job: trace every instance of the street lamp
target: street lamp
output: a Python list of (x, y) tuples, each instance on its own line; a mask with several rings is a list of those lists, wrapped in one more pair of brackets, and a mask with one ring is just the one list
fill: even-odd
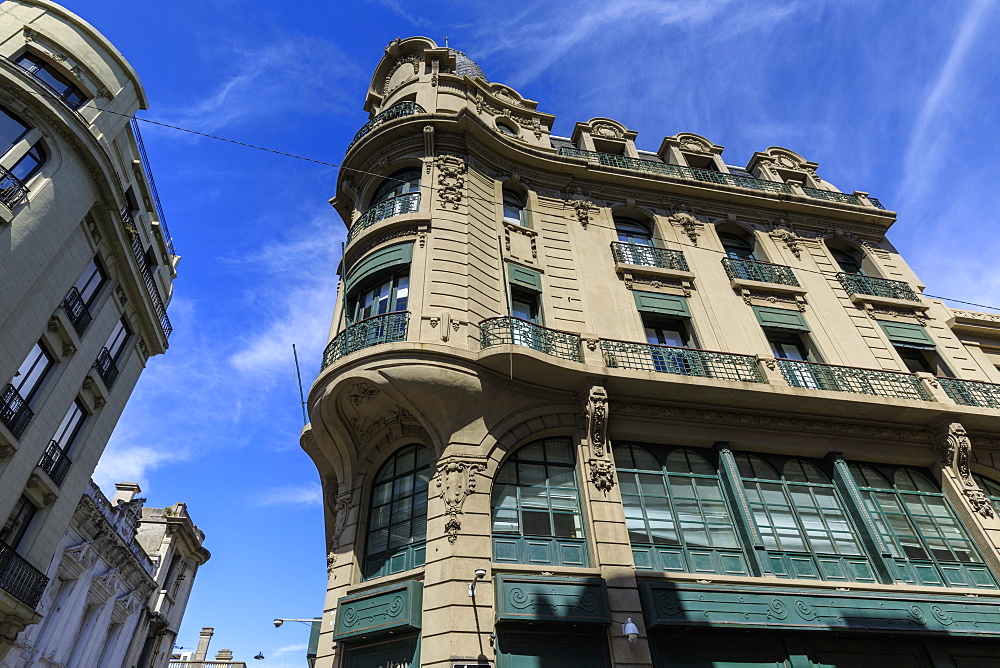
[(305, 619), (281, 619), (277, 618), (273, 620), (275, 628), (281, 627), (284, 622), (290, 621), (303, 623), (311, 625), (317, 622), (321, 622), (321, 618)]
[(281, 627), (284, 622), (297, 622), (309, 625), (311, 629), (309, 644), (306, 657), (309, 667), (313, 668), (316, 660), (316, 654), (321, 625), (322, 621), (322, 617), (318, 618), (304, 619), (281, 618), (277, 618), (273, 620), (275, 628)]

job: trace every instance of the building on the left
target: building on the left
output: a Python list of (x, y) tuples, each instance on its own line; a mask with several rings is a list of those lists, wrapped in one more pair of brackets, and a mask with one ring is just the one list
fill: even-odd
[(36, 608), (49, 582), (45, 574), (62, 541), (104, 448), (149, 357), (165, 352), (172, 326), (166, 312), (178, 261), (167, 229), (133, 114), (147, 107), (147, 98), (134, 69), (101, 33), (67, 9), (46, 0), (7, 0), (0, 15), (0, 621), (0, 658), (6, 654), (18, 632), (42, 619)]

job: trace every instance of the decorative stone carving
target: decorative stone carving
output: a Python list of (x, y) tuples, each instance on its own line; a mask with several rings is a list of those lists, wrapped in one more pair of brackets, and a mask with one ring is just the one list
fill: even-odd
[(463, 192), (465, 184), (466, 163), (456, 156), (446, 155), (435, 157), (434, 163), (438, 170), (437, 181), (437, 192), (441, 206), (446, 209), (450, 206), (453, 210), (457, 210), (463, 198)]
[(5, 443), (0, 446), (0, 459), (5, 459), (11, 456), (15, 453), (15, 449), (10, 443)]
[(366, 383), (355, 383), (348, 392), (348, 396), (355, 407), (368, 402), (379, 393), (378, 389)]
[(430, 317), (429, 320), (429, 324), (431, 328), (436, 328), (440, 321), (440, 317)]
[(23, 36), (26, 43), (31, 42), (37, 40), (40, 36), (38, 32), (28, 26), (24, 26), (23, 31)]
[(337, 496), (331, 503), (331, 510), (334, 516), (334, 529), (330, 541), (330, 548), (327, 557), (328, 574), (332, 572), (333, 566), (337, 557), (336, 551), (340, 546), (340, 541), (346, 527), (349, 514), (352, 495), (351, 490)]
[(590, 337), (591, 338), (584, 338), (584, 342), (586, 343), (588, 349), (592, 351), (596, 351), (599, 343), (599, 339)]
[(591, 211), (595, 211), (597, 207), (592, 203), (585, 199), (571, 199), (566, 201), (566, 205), (575, 209), (577, 218), (583, 228), (586, 229), (590, 222)]
[(619, 139), (623, 138), (623, 133), (617, 126), (604, 122), (597, 122), (591, 125), (591, 135), (596, 136), (615, 139)]
[(953, 468), (957, 473), (962, 485), (962, 491), (967, 501), (974, 511), (985, 518), (993, 518), (995, 514), (993, 504), (973, 479), (969, 465), (971, 453), (971, 442), (965, 429), (960, 423), (954, 421), (938, 432), (938, 443), (937, 448), (940, 461), (945, 468)]
[(115, 286), (115, 293), (122, 305), (127, 304), (128, 300), (125, 292), (122, 286), (119, 284)]
[[(421, 58), (415, 55), (411, 55), (398, 60), (386, 76), (383, 88), (383, 98), (387, 97), (394, 90), (402, 85), (411, 81), (419, 74), (419, 69)], [(406, 78), (390, 90), (390, 86), (392, 78), (400, 68), (408, 64), (412, 66), (413, 72), (411, 77)]]
[(690, 137), (686, 137), (679, 146), (680, 150), (685, 152), (706, 154), (710, 152), (710, 147), (700, 140)]
[(770, 237), (777, 241), (783, 242), (786, 246), (794, 255), (798, 259), (800, 259), (802, 250), (799, 242), (799, 238), (792, 232), (786, 229), (780, 228), (770, 232)]
[(440, 67), (440, 62), (438, 58), (433, 58), (431, 62), (432, 75), (431, 76), (431, 87), (437, 87)]
[(595, 386), (591, 388), (586, 407), (587, 423), (587, 434), (596, 457), (601, 457), (605, 456), (607, 422), (608, 414), (608, 397), (607, 392), (603, 387)]
[(439, 463), (437, 467), (436, 485), (445, 504), (445, 510), (448, 517), (445, 527), (449, 542), (454, 543), (457, 539), (461, 524), (459, 517), (466, 497), (474, 492), (476, 488), (476, 482), (475, 475), (485, 470), (485, 462), (451, 459)]
[(698, 242), (698, 238), (703, 227), (703, 223), (691, 214), (683, 211), (679, 211), (669, 216), (667, 220), (673, 224), (681, 227), (690, 240), (693, 245), (697, 246)]
[(588, 463), (590, 471), (590, 479), (597, 489), (606, 493), (614, 486), (614, 466), (610, 461), (603, 459), (591, 459)]

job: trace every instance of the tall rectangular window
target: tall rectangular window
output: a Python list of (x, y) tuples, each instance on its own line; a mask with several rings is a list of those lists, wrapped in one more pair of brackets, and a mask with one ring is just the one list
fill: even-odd
[(82, 427), (87, 415), (87, 413), (81, 401), (77, 399), (72, 404), (62, 420), (52, 439), (57, 442), (64, 451), (69, 449)]
[(131, 334), (127, 321), (126, 316), (123, 315), (117, 323), (108, 340), (105, 345), (112, 359), (117, 363)]
[(20, 366), (11, 383), (14, 388), (26, 402), (30, 402), (37, 392), (47, 374), (54, 364), (53, 358), (40, 341), (33, 346), (25, 360)]
[(106, 276), (103, 270), (97, 261), (97, 258), (93, 258), (83, 272), (80, 277), (74, 285), (78, 291), (83, 302), (90, 308), (100, 289), (106, 281)]
[(26, 533), (34, 516), (38, 509), (26, 496), (21, 495), (0, 532), (0, 540), (11, 548), (16, 549)]

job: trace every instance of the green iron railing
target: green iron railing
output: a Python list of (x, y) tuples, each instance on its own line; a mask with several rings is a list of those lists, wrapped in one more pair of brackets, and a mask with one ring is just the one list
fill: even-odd
[(721, 260), (730, 279), (748, 280), (793, 286), (800, 286), (791, 267), (753, 260), (726, 257)]
[(988, 382), (964, 380), (939, 376), (937, 380), (950, 398), (957, 403), (963, 405), (1000, 409), (1000, 385)]
[(616, 263), (688, 271), (689, 267), (682, 251), (655, 248), (650, 246), (617, 242), (612, 242), (611, 247), (613, 257)]
[(930, 401), (932, 398), (915, 375), (907, 373), (815, 363), (795, 360), (779, 359), (777, 364), (785, 380), (791, 387), (845, 392), (884, 397)]
[(842, 203), (864, 206), (861, 200), (855, 195), (813, 188), (807, 187), (802, 187), (804, 193), (809, 197)]
[(609, 340), (601, 340), (600, 345), (606, 368), (617, 368), (758, 383), (766, 383), (765, 378), (754, 356), (651, 344)]
[(494, 346), (508, 344), (524, 346), (549, 355), (574, 362), (582, 362), (581, 339), (579, 335), (546, 328), (530, 321), (511, 316), (486, 319), (479, 324), (481, 349), (485, 349)]
[(567, 147), (559, 147), (558, 155), (582, 158), (598, 162), (602, 165), (647, 172), (660, 175), (741, 187), (771, 192), (792, 194), (792, 190), (784, 183), (769, 181), (741, 175), (735, 175), (660, 162)]
[(323, 354), (321, 370), (347, 355), (362, 349), (381, 344), (402, 341), (406, 341), (409, 312), (405, 311), (398, 311), (374, 316), (361, 320), (350, 325), (330, 341)]
[(867, 198), (877, 209), (885, 210), (884, 205), (880, 201), (880, 200), (876, 198), (869, 195)]
[(419, 209), (420, 192), (411, 192), (388, 198), (373, 205), (352, 224), (347, 235), (345, 245), (350, 243), (360, 232), (374, 224), (392, 216), (415, 212)]
[(910, 285), (904, 282), (844, 272), (840, 272), (836, 276), (844, 288), (849, 294), (855, 294), (877, 296), (917, 302), (921, 300)]
[(364, 125), (356, 134), (348, 146), (347, 151), (362, 138), (368, 134), (379, 125), (391, 120), (420, 113), (427, 113), (420, 105), (414, 102), (401, 102), (393, 106), (377, 115)]
[[(581, 158), (597, 162), (602, 165), (647, 172), (653, 174), (747, 188), (755, 190), (778, 193), (795, 194), (787, 184), (736, 174), (730, 174), (666, 163), (592, 151), (570, 147), (559, 147), (558, 155)], [(808, 197), (864, 206), (863, 202), (855, 195), (835, 192), (812, 188), (802, 188)], [(869, 201), (877, 208), (884, 210), (884, 206), (875, 198), (868, 196)]]

